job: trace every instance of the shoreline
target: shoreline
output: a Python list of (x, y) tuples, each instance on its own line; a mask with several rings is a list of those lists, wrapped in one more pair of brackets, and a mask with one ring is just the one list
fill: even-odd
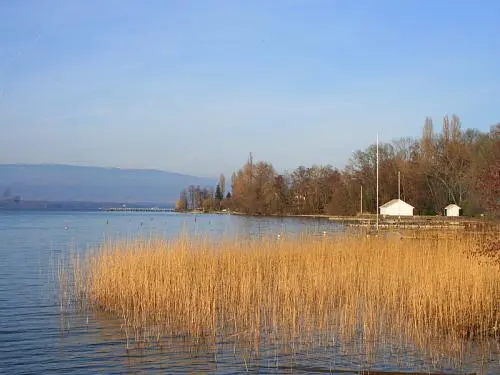
[[(463, 231), (482, 231), (494, 229), (500, 232), (500, 221), (489, 218), (482, 218), (435, 216), (427, 216), (419, 215), (395, 217), (397, 216), (384, 216), (380, 215), (378, 223), (379, 230), (402, 229), (431, 230), (446, 229)], [(373, 214), (367, 214), (355, 216), (347, 216), (320, 214), (288, 214), (252, 215), (236, 211), (227, 210), (211, 211), (194, 210), (186, 211), (177, 211), (173, 208), (145, 207), (111, 207), (101, 209), (106, 212), (147, 212), (156, 213), (161, 212), (191, 214), (192, 215), (231, 215), (261, 218), (287, 218), (325, 220), (334, 223), (344, 225), (349, 228), (358, 228), (368, 230), (376, 228), (376, 216)]]
[[(495, 228), (500, 232), (500, 221), (489, 218), (474, 218), (459, 216), (460, 217), (433, 216), (415, 215), (398, 217), (392, 216), (379, 216), (379, 229), (418, 229), (422, 230), (443, 229), (463, 230), (472, 231), (479, 231), (491, 228)], [(319, 214), (314, 214), (252, 215), (236, 211), (181, 211), (178, 213), (184, 213), (206, 215), (214, 214), (223, 215), (231, 215), (255, 217), (266, 218), (304, 218), (322, 220), (327, 220), (331, 222), (345, 225), (346, 227), (367, 229), (376, 227), (376, 216), (373, 214), (368, 214), (356, 216), (346, 216)]]

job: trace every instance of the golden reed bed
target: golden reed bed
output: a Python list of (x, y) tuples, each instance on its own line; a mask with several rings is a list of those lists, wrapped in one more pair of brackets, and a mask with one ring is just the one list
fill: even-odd
[(326, 237), (303, 236), (277, 239), (271, 238), (253, 240), (231, 239), (216, 241), (182, 238), (172, 241), (153, 239), (107, 243), (101, 248), (73, 259), (72, 266), (61, 273), (65, 292), (78, 306), (108, 312), (121, 318), (128, 338), (141, 342), (160, 339), (170, 335), (183, 336), (198, 340), (223, 336), (228, 337), (244, 336), (260, 344), (262, 337), (283, 340), (330, 331), (345, 336), (362, 335), (369, 342), (388, 335), (408, 338), (421, 344), (446, 338), (452, 339), (500, 337), (500, 269), (497, 263), (472, 253), (481, 246), (476, 238), (466, 236), (453, 239), (402, 239), (352, 237), (348, 236)]

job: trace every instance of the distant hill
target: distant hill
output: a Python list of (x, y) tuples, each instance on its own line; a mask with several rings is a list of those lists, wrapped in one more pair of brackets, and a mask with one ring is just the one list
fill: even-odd
[(190, 185), (199, 185), (203, 187), (213, 187), (216, 183), (215, 179), (205, 178), (156, 170), (126, 169), (46, 164), (39, 165), (27, 164), (0, 164), (0, 200), (12, 200), (19, 196), (22, 201), (85, 202), (113, 202), (134, 203), (143, 202), (169, 204), (173, 203), (178, 197), (181, 190)]

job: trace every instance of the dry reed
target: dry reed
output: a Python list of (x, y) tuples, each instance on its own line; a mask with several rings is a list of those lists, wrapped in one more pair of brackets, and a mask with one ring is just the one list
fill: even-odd
[(183, 238), (171, 241), (155, 239), (109, 243), (81, 258), (75, 257), (70, 277), (73, 281), (72, 295), (79, 305), (112, 313), (122, 318), (126, 334), (138, 341), (158, 340), (162, 337), (172, 335), (204, 340), (220, 336), (230, 337), (245, 336), (258, 343), (264, 338), (291, 339), (321, 332), (335, 332), (346, 338), (361, 334), (367, 342), (373, 342), (385, 335), (398, 335), (422, 344), (441, 338), (473, 338), (500, 337), (500, 270), (498, 264), (470, 254), (476, 243), (472, 237), (437, 240), (407, 240), (342, 236), (322, 238), (304, 236), (291, 238), (248, 240), (229, 239), (216, 242), (207, 240)]

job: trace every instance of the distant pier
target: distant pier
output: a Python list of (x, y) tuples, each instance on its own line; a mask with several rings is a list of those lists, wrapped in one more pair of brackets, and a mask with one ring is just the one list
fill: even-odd
[(175, 212), (175, 209), (171, 208), (147, 208), (127, 207), (112, 207), (110, 208), (104, 208), (103, 211), (110, 212)]

